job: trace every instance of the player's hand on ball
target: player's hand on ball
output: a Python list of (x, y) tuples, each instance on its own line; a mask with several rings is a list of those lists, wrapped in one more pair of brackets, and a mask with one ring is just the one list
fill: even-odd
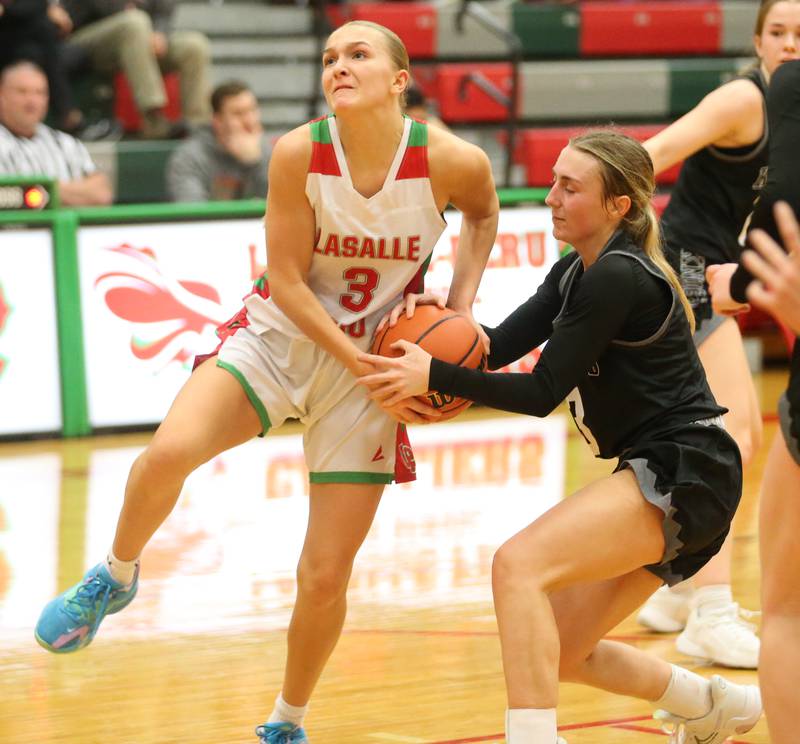
[(388, 313), (382, 318), (377, 327), (375, 333), (377, 334), (383, 330), (387, 323), (391, 327), (395, 326), (400, 315), (404, 314), (409, 318), (413, 317), (416, 306), (425, 304), (436, 305), (440, 308), (444, 309), (446, 305), (445, 299), (437, 295), (430, 293), (417, 294), (409, 293)]
[(390, 347), (404, 352), (402, 357), (391, 358), (363, 353), (358, 355), (358, 360), (373, 366), (379, 371), (358, 378), (358, 383), (367, 386), (370, 390), (370, 397), (380, 402), (384, 408), (390, 408), (410, 397), (428, 392), (431, 355), (415, 344), (399, 339)]

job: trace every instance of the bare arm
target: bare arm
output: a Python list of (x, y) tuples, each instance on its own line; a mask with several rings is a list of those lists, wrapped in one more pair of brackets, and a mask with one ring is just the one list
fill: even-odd
[(471, 309), (483, 271), (496, 238), (499, 210), (499, 203), (488, 157), (482, 150), (446, 132), (440, 132), (430, 129), (431, 147), (429, 163), (434, 194), (445, 194), (445, 203), (449, 202), (462, 213), (462, 222), (454, 272), (447, 302), (448, 307), (472, 317)]
[(744, 146), (758, 140), (762, 133), (764, 124), (763, 99), (757, 87), (750, 80), (739, 79), (713, 90), (692, 110), (643, 144), (653, 160), (656, 175), (664, 170), (709, 145), (728, 147)]
[(96, 172), (77, 180), (59, 182), (59, 194), (62, 205), (67, 206), (103, 206), (110, 205), (113, 201), (113, 190), (107, 176), (101, 172)]

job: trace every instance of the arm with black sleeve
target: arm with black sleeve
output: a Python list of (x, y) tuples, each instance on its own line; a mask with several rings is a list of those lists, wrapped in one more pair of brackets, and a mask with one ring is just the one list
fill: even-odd
[[(618, 338), (640, 295), (642, 286), (635, 273), (635, 262), (623, 256), (610, 255), (594, 263), (575, 283), (565, 311), (561, 314), (562, 304), (558, 283), (566, 268), (568, 257), (558, 262), (536, 294), (513, 313), (496, 329), (486, 329), (491, 340), (490, 368), (495, 369), (517, 358), (549, 339), (532, 373), (490, 373), (458, 367), (435, 359), (431, 361), (429, 384), (431, 389), (469, 399), (496, 409), (543, 417), (549, 414), (569, 393), (598, 359), (613, 339)], [(652, 284), (652, 292), (659, 293), (658, 288)]]
[[(776, 201), (787, 201), (796, 213), (800, 213), (800, 60), (784, 63), (773, 74), (768, 95), (768, 118), (770, 130), (768, 177), (754, 209), (749, 229), (763, 229), (777, 242), (781, 244), (781, 237), (775, 222), (773, 210)], [(738, 302), (747, 303), (746, 289), (754, 277), (741, 263), (731, 279), (730, 288), (731, 297)]]

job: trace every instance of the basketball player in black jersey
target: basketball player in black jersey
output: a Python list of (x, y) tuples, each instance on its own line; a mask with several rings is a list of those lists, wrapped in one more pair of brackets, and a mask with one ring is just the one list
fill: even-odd
[(573, 245), (576, 250), (557, 262), (535, 294), (489, 334), (489, 368), (498, 369), (548, 341), (532, 373), (490, 373), (465, 369), (433, 359), (414, 343), (397, 342), (406, 354), (398, 359), (362, 357), (381, 371), (360, 380), (383, 405), (434, 389), (509, 411), (545, 416), (566, 398), (579, 430), (600, 458), (620, 458), (614, 472), (564, 500), (500, 547), (493, 562), (493, 588), (508, 696), (506, 731), (508, 744), (557, 744), (556, 711), (559, 678), (653, 701), (672, 730), (670, 742), (699, 741), (716, 744), (755, 725), (762, 711), (757, 687), (734, 685), (715, 675), (710, 681), (630, 646), (602, 638), (663, 583), (674, 584), (693, 576), (722, 546), (741, 494), (741, 462), (736, 442), (725, 432), (720, 416), (726, 411), (714, 401), (692, 340), (692, 311), (675, 275), (661, 252), (658, 224), (650, 202), (654, 186), (653, 164), (643, 146), (623, 135), (605, 129), (576, 137), (562, 152), (554, 168), (554, 184), (546, 200), (552, 211), (555, 237)]
[[(782, 436), (774, 437), (763, 476), (760, 517), (760, 541), (762, 580), (762, 646), (759, 672), (772, 744), (787, 744), (797, 742), (796, 705), (800, 679), (800, 544), (797, 539), (800, 529), (800, 343), (794, 343), (788, 386), (778, 405)], [(775, 74), (768, 94), (768, 115), (771, 132), (768, 176), (753, 213), (747, 242), (764, 250), (765, 260), (747, 250), (742, 255), (743, 267), (726, 265), (709, 272), (709, 284), (717, 312), (734, 312), (742, 308), (747, 299), (773, 313), (796, 333), (800, 333), (800, 232), (791, 210), (800, 215), (800, 60), (785, 63)], [(783, 255), (776, 244), (780, 239), (792, 256)], [(753, 281), (752, 269), (759, 281)]]
[[(798, 57), (797, 31), (800, 27), (800, 3), (796, 0), (764, 0), (758, 11), (754, 40), (760, 63), (749, 71), (707, 95), (696, 108), (644, 144), (658, 173), (685, 158), (680, 177), (661, 220), (666, 252), (695, 311), (697, 326), (695, 341), (715, 398), (730, 410), (724, 418), (727, 429), (739, 445), (745, 469), (760, 446), (762, 427), (760, 413), (737, 322), (712, 313), (704, 275), (706, 267), (738, 260), (738, 238), (751, 211), (756, 188), (761, 184), (767, 160), (769, 129), (765, 113), (765, 97), (772, 74), (784, 61)], [(712, 562), (689, 585), (657, 592), (638, 614), (639, 622), (657, 631), (683, 631), (675, 643), (680, 652), (731, 667), (756, 668), (760, 641), (734, 601), (731, 592), (732, 545), (730, 539)]]

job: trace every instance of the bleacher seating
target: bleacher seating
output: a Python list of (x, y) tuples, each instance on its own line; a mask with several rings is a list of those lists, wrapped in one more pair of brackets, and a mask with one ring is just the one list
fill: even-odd
[[(515, 179), (516, 185), (545, 185), (549, 180), (549, 168), (569, 128), (616, 123), (631, 131), (654, 131), (692, 108), (706, 93), (737, 73), (749, 59), (757, 3), (749, 0), (584, 0), (574, 3), (486, 0), (480, 4), (501, 28), (519, 36), (524, 60), (520, 68)], [(508, 110), (499, 100), (511, 93), (511, 72), (507, 44), (470, 16), (461, 17), (461, 0), (397, 1), (376, 3), (358, 2), (328, 5), (330, 17), (338, 21), (360, 18), (383, 23), (399, 33), (410, 49), (413, 75), (427, 95), (437, 101), (442, 118), (459, 134), (487, 149), (500, 182), (504, 163), (504, 124)], [(317, 82), (320, 69), (312, 8), (253, 0), (212, 3), (207, 0), (180, 0), (175, 26), (203, 31), (210, 37), (213, 62), (212, 84), (239, 77), (254, 87), (268, 132), (276, 135), (326, 110)], [(151, 149), (150, 173), (159, 170), (152, 164), (166, 159), (166, 149), (139, 143), (138, 158)], [(126, 180), (119, 192), (124, 202), (140, 197)], [(489, 96), (479, 82), (490, 81), (497, 94)], [(129, 155), (123, 147), (118, 157), (123, 172)], [(673, 182), (676, 170), (659, 178), (663, 185)], [(149, 199), (160, 190), (148, 189)]]

